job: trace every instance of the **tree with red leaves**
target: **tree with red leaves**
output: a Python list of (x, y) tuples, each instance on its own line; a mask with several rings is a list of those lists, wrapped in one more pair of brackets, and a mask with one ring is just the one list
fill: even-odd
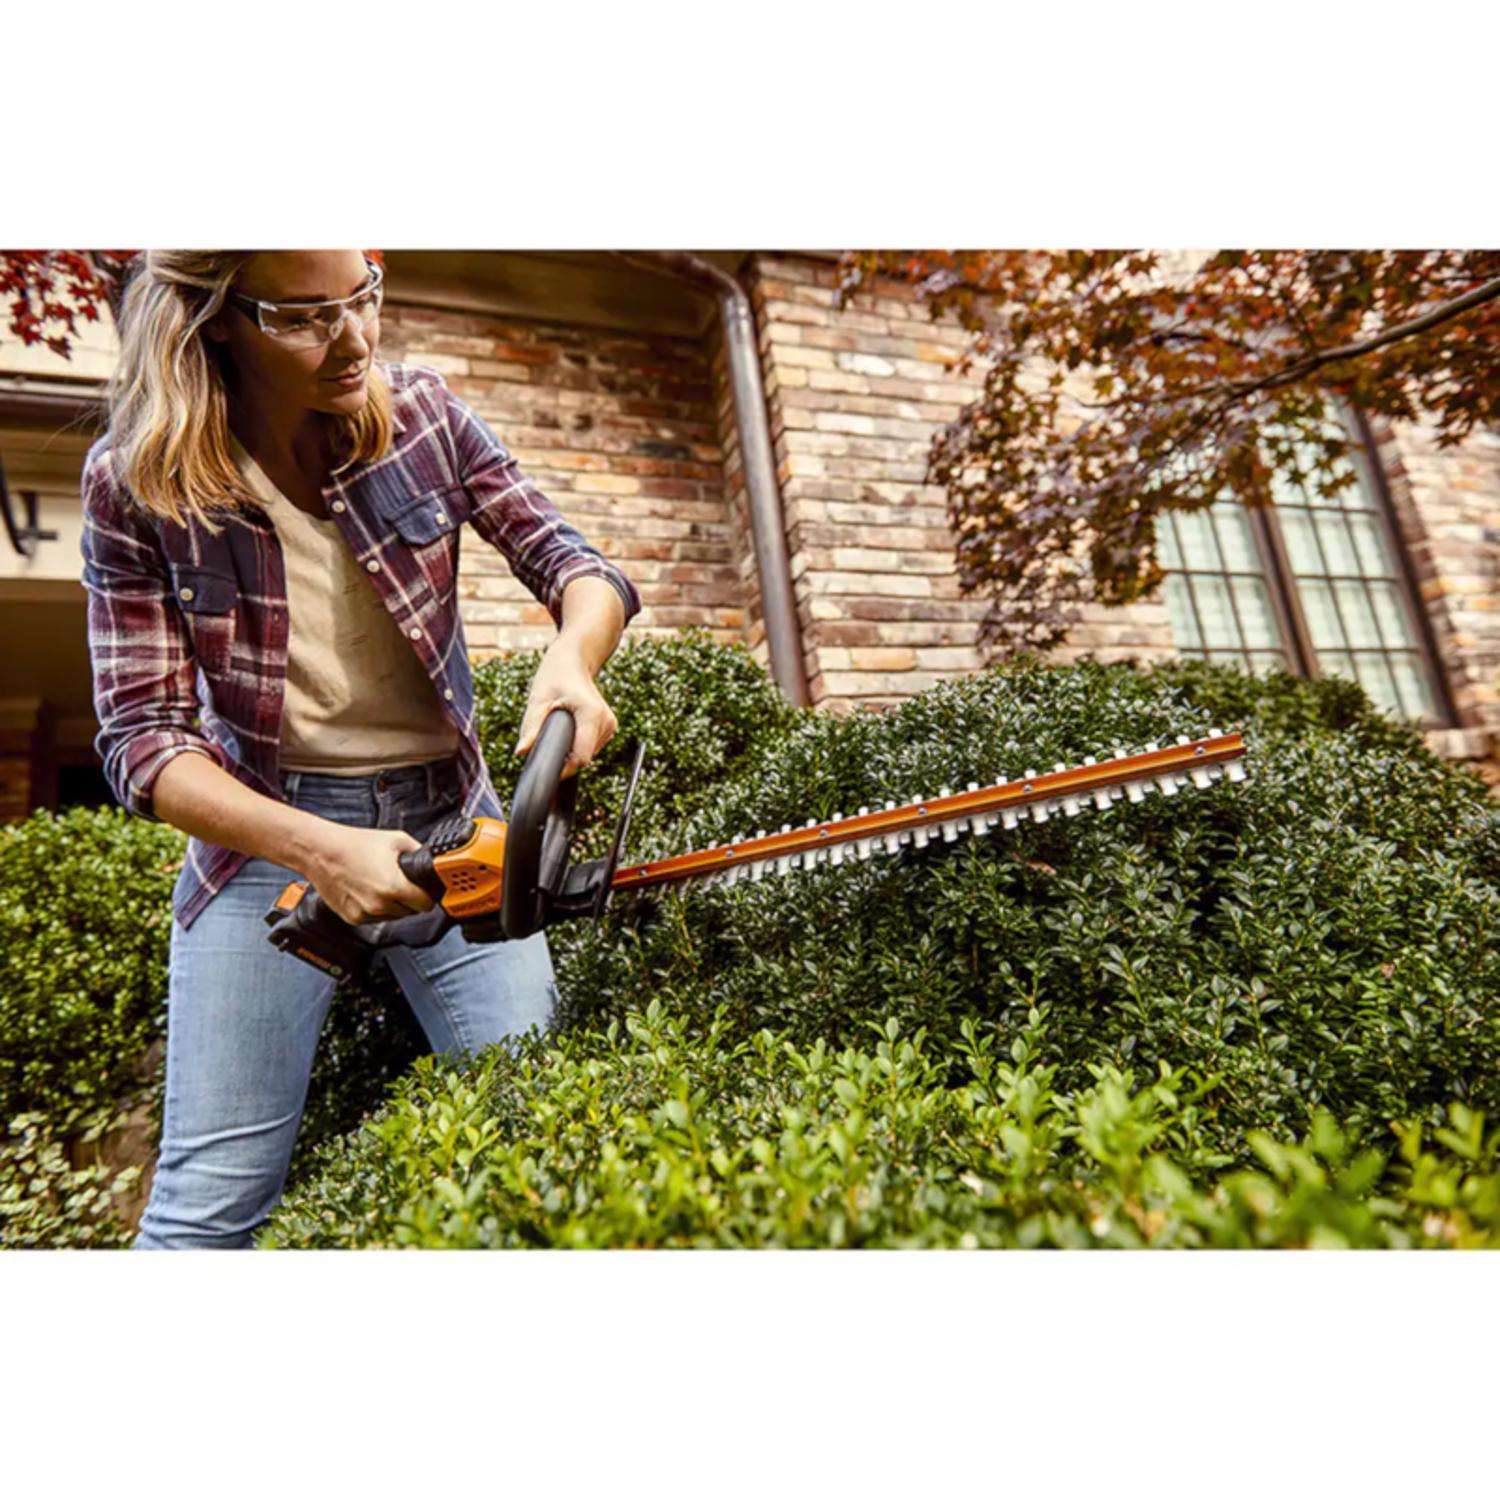
[(135, 251), (0, 250), (0, 309), (8, 310), (7, 331), (26, 345), (43, 344), (65, 359), (71, 358), (71, 345), (78, 333), (78, 320), (98, 321), (101, 304), (114, 307)]
[(1229, 497), (1248, 505), (1270, 504), (1275, 471), (1329, 497), (1354, 481), (1346, 456), (1354, 433), (1341, 411), (1429, 423), (1445, 447), (1500, 421), (1500, 253), (1488, 251), (1235, 250), (1194, 257), (1143, 251), (986, 251), (850, 252), (843, 257), (838, 303), (845, 307), (880, 274), (909, 282), (933, 318), (952, 313), (973, 336), (956, 367), (961, 376), (982, 367), (981, 395), (933, 439), (926, 479), (946, 489), (962, 590), (990, 598), (980, 637), (994, 646), (1045, 649), (1062, 641), (1086, 600), (1120, 606), (1153, 592), (1165, 577), (1156, 556), (1156, 517), (1164, 510), (1197, 510)]

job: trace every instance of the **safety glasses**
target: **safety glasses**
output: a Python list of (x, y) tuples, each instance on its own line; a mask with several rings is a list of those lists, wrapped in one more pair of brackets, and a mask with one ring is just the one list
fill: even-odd
[(365, 261), (371, 277), (360, 289), (347, 298), (322, 301), (290, 301), (272, 302), (229, 291), (227, 299), (255, 320), (261, 331), (286, 346), (296, 348), (313, 348), (327, 345), (339, 336), (347, 318), (363, 328), (369, 326), (378, 316), (383, 301), (383, 272), (376, 263)]

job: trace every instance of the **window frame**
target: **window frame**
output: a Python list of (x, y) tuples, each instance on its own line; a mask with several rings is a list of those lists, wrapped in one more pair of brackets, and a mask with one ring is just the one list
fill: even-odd
[[(1445, 729), (1459, 725), (1448, 677), (1441, 664), (1431, 621), (1421, 602), (1419, 583), (1401, 531), (1383, 468), (1376, 456), (1371, 427), (1361, 411), (1335, 399), (1332, 404), (1350, 440), (1350, 455), (1356, 467), (1357, 480), (1372, 499), (1377, 522), (1396, 562), (1396, 586), (1437, 710), (1435, 720), (1420, 719), (1423, 729)], [(1321, 669), (1299, 593), (1276, 505), (1244, 507), (1293, 672), (1316, 681), (1328, 675)]]

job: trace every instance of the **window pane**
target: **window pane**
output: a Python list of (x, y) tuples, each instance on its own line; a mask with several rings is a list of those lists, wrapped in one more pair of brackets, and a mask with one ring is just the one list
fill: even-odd
[(1226, 569), (1233, 572), (1260, 572), (1260, 565), (1251, 530), (1250, 518), (1242, 505), (1216, 505), (1213, 512), (1218, 539)]
[(1326, 648), (1336, 648), (1345, 644), (1329, 583), (1309, 581), (1300, 587), (1303, 607), (1314, 646), (1321, 651)]
[(1319, 666), (1324, 675), (1335, 675), (1354, 678), (1354, 673), (1351, 659), (1347, 653), (1333, 651), (1319, 654)]
[(1345, 523), (1341, 515), (1333, 511), (1319, 511), (1317, 515), (1318, 532), (1329, 573), (1337, 575), (1355, 574), (1358, 570), (1357, 561)]
[(1403, 715), (1403, 708), (1385, 658), (1377, 652), (1355, 653), (1355, 668), (1358, 679), (1378, 706), (1387, 711), (1399, 715)]
[(1414, 646), (1409, 619), (1396, 585), (1385, 582), (1375, 582), (1365, 585), (1383, 637), (1383, 644), (1388, 647), (1407, 648)]
[(1258, 577), (1236, 577), (1232, 582), (1245, 644), (1251, 647), (1269, 647), (1278, 644), (1279, 633), (1272, 611), (1269, 593), (1263, 580)]
[(1258, 674), (1267, 674), (1287, 669), (1285, 659), (1281, 652), (1256, 652), (1252, 658), (1253, 670)]
[(1340, 503), (1346, 511), (1373, 511), (1375, 507), (1374, 497), (1367, 486), (1363, 475), (1352, 453), (1340, 467), (1341, 472), (1353, 472), (1355, 476), (1354, 482), (1339, 495)]
[(1165, 581), (1165, 594), (1174, 642), (1180, 650), (1195, 650), (1202, 645), (1189, 593), (1188, 580), (1182, 574), (1170, 574)]
[(1340, 582), (1335, 585), (1336, 597), (1342, 620), (1349, 637), (1349, 643), (1355, 647), (1379, 647), (1382, 642), (1364, 584), (1356, 582)]
[(1367, 576), (1394, 576), (1394, 570), (1384, 535), (1375, 516), (1364, 513), (1349, 516), (1349, 524), (1353, 534), (1361, 572)]
[(1306, 511), (1294, 509), (1279, 511), (1280, 524), (1290, 557), (1293, 572), (1298, 575), (1318, 574), (1324, 571), (1312, 532), (1311, 518)]
[(1170, 513), (1162, 513), (1156, 519), (1156, 535), (1158, 547), (1158, 559), (1162, 567), (1170, 571), (1182, 567), (1182, 562), (1177, 543), (1173, 518)]
[(1239, 635), (1234, 622), (1227, 581), (1221, 577), (1206, 575), (1194, 579), (1195, 591), (1200, 613), (1205, 643), (1211, 647), (1233, 647), (1239, 645)]
[(1391, 657), (1390, 665), (1407, 714), (1413, 716), (1419, 713), (1435, 717), (1437, 713), (1431, 686), (1417, 656), (1412, 652)]
[(1180, 512), (1175, 516), (1183, 558), (1183, 566), (1195, 570), (1201, 569), (1217, 571), (1220, 566), (1207, 515), (1203, 511)]

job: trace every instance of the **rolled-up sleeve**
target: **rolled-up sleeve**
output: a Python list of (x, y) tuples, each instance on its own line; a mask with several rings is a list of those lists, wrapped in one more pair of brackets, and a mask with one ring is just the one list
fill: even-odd
[(565, 520), (555, 505), (521, 469), (515, 458), (485, 422), (438, 377), (445, 418), (453, 440), (459, 475), (472, 503), (469, 519), (481, 536), (504, 555), (515, 576), (546, 607), (559, 628), (562, 623), (562, 595), (568, 584), (581, 577), (600, 577), (612, 585), (622, 598), (626, 624), (641, 608), (641, 599), (631, 580)]
[(145, 520), (112, 479), (108, 459), (91, 453), (82, 479), (82, 581), (87, 592), (87, 631), (93, 678), (93, 701), (100, 728), (94, 744), (103, 760), (106, 779), (117, 801), (132, 814), (157, 822), (151, 791), (163, 768), (179, 753), (203, 753), (224, 767), (224, 756), (197, 728), (196, 663), (187, 629), (172, 595), (166, 564)]

